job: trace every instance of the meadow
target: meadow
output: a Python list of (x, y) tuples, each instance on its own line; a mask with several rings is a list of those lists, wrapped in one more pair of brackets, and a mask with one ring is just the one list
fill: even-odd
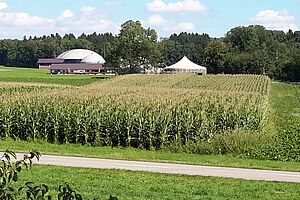
[(101, 79), (109, 78), (106, 76), (82, 76), (78, 75), (66, 76), (53, 76), (49, 74), (49, 70), (41, 70), (32, 68), (32, 69), (28, 68), (24, 68), (6, 67), (0, 66), (0, 82), (10, 82), (31, 83), (37, 83), (54, 84), (67, 85), (80, 86), (89, 84)]
[(189, 199), (195, 200), (200, 199), (222, 200), (225, 199), (238, 200), (242, 199), (249, 200), (255, 199), (294, 200), (298, 200), (300, 194), (299, 183), (285, 183), (258, 181), (250, 181), (221, 178), (202, 177), (196, 176), (174, 175), (151, 173), (110, 170), (84, 169), (49, 166), (42, 166), (34, 165), (32, 169), (28, 172), (25, 171), (20, 174), (19, 186), (28, 181), (32, 181), (37, 184), (47, 183), (51, 191), (57, 191), (58, 184), (62, 184), (67, 181), (78, 193), (82, 194), (84, 199), (93, 199), (95, 196), (98, 199), (108, 199), (109, 195), (116, 196), (121, 200), (147, 200), (145, 199), (158, 200)]
[(271, 128), (269, 127), (268, 131), (274, 134), (274, 140), (269, 141), (265, 146), (258, 151), (258, 158), (269, 159), (273, 159), (285, 161), (291, 160), (299, 162), (300, 160), (300, 95), (300, 84), (272, 83), (269, 98), (269, 105), (270, 109), (269, 114)]

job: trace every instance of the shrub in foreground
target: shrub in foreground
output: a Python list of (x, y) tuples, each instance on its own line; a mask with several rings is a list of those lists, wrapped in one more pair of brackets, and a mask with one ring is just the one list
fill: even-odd
[[(19, 175), (23, 168), (27, 169), (27, 170), (31, 168), (33, 159), (36, 158), (38, 161), (41, 156), (39, 152), (30, 152), (29, 155), (24, 155), (23, 159), (19, 160), (15, 160), (17, 159), (16, 153), (7, 149), (1, 158), (2, 163), (0, 165), (0, 200), (17, 200), (21, 199), (32, 200), (50, 200), (55, 198), (49, 193), (49, 188), (46, 184), (36, 185), (32, 182), (28, 182), (23, 186), (19, 188), (15, 187), (14, 183), (18, 182), (19, 179)], [(64, 183), (58, 187), (57, 200), (83, 200), (82, 196), (73, 189), (68, 183)], [(109, 200), (117, 200), (117, 198), (110, 196)], [(96, 198), (93, 199), (96, 200)]]

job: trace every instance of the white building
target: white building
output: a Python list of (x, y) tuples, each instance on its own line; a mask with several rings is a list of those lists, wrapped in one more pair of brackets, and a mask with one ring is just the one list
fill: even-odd
[(50, 69), (51, 73), (54, 74), (96, 74), (101, 72), (104, 68), (103, 66), (105, 62), (104, 58), (97, 53), (93, 51), (85, 49), (74, 49), (65, 52), (61, 54), (56, 58), (50, 59), (40, 59), (38, 60), (39, 68), (42, 69)]

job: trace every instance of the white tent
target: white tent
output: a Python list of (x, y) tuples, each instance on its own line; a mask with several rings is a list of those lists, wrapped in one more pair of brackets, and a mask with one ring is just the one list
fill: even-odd
[(185, 56), (180, 60), (180, 61), (172, 65), (165, 68), (163, 69), (164, 73), (175, 73), (180, 72), (195, 73), (205, 75), (207, 74), (207, 68), (196, 64), (191, 61)]

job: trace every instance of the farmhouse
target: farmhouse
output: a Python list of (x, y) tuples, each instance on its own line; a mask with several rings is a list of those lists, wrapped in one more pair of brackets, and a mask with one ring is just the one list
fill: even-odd
[(84, 49), (74, 49), (65, 52), (61, 54), (56, 58), (50, 59), (40, 59), (38, 60), (38, 64), (40, 69), (50, 69), (51, 74), (96, 74), (100, 73), (104, 71), (104, 67), (103, 66), (105, 62), (104, 58), (97, 53), (90, 50)]
[(169, 73), (167, 74), (176, 73), (195, 73), (201, 75), (206, 75), (207, 73), (207, 68), (196, 64), (191, 61), (185, 56), (180, 60), (180, 61), (172, 65), (165, 68), (164, 68), (162, 73)]

